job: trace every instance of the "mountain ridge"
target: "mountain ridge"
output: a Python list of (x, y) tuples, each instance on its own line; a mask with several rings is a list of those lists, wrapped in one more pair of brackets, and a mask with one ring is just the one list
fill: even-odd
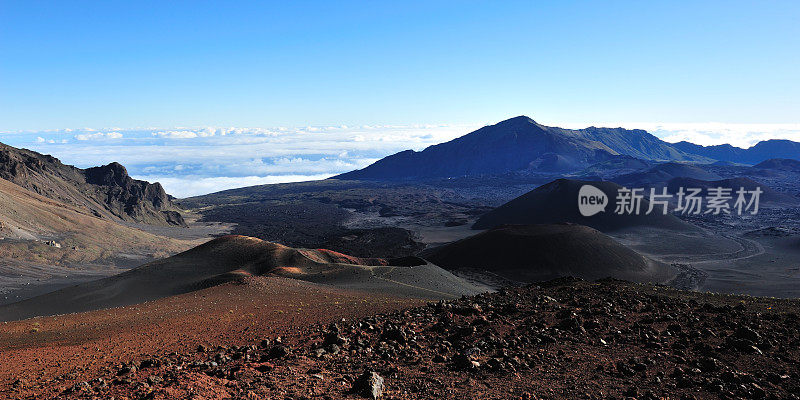
[(625, 155), (650, 160), (691, 161), (710, 161), (704, 157), (683, 152), (643, 130), (630, 130), (622, 128), (606, 128), (590, 127), (577, 130), (545, 126), (526, 116), (518, 116), (477, 130), (447, 142), (433, 145), (421, 151), (406, 150), (386, 157), (363, 169), (337, 175), (336, 179), (391, 180), (434, 178), (507, 173), (514, 171), (542, 171), (555, 172), (576, 171), (619, 155)]
[(685, 152), (691, 153), (715, 159), (719, 161), (726, 161), (749, 164), (757, 164), (770, 159), (787, 159), (800, 160), (800, 143), (784, 139), (768, 139), (770, 140), (761, 141), (748, 148), (741, 148), (726, 144), (706, 146), (699, 145), (685, 141), (674, 143), (673, 146)]
[(62, 163), (59, 159), (30, 150), (17, 148), (0, 143), (0, 177), (35, 193), (54, 200), (78, 207), (97, 217), (119, 221), (142, 223), (157, 225), (186, 225), (177, 207), (159, 183), (151, 183), (131, 178), (124, 166), (115, 162), (106, 165), (84, 169)]
[[(137, 259), (147, 259), (157, 256), (165, 256), (183, 249), (193, 242), (158, 236), (105, 218), (98, 218), (80, 207), (48, 198), (4, 179), (0, 178), (0, 266), (22, 266), (21, 275), (31, 273), (27, 266), (34, 262), (49, 266), (68, 266), (78, 271), (100, 264), (105, 265), (125, 264)], [(3, 275), (7, 279), (14, 274)]]
[(450, 141), (429, 146), (421, 151), (405, 150), (385, 157), (364, 168), (337, 175), (333, 179), (391, 181), (436, 179), (475, 176), (499, 175), (507, 173), (574, 173), (618, 157), (631, 157), (645, 161), (711, 164), (715, 162), (733, 162), (753, 165), (769, 159), (780, 158), (800, 160), (800, 143), (781, 139), (773, 139), (762, 141), (747, 149), (725, 144), (713, 146), (703, 146), (687, 142), (669, 143), (641, 129), (612, 128), (591, 126), (583, 129), (570, 129), (545, 126), (526, 116), (519, 116), (480, 128)]

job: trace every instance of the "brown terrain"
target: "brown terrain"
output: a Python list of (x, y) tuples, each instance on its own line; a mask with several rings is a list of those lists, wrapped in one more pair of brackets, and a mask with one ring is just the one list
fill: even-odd
[[(8, 240), (8, 244), (20, 242), (50, 239), (56, 241), (61, 247), (50, 246), (52, 250), (61, 249), (54, 254), (42, 255), (45, 259), (67, 261), (86, 261), (102, 257), (101, 250), (114, 247), (122, 251), (128, 248), (138, 248), (154, 250), (164, 248), (164, 244), (173, 245), (170, 249), (182, 248), (185, 244), (157, 236), (91, 215), (79, 208), (55, 201), (27, 190), (4, 179), (0, 179), (0, 204), (14, 205), (0, 208), (0, 238)], [(13, 246), (7, 246), (7, 250), (13, 256)], [(79, 247), (80, 252), (70, 251), (73, 247)]]
[[(66, 264), (82, 263), (113, 257), (115, 253), (135, 252), (152, 254), (158, 258), (186, 247), (193, 242), (176, 240), (158, 236), (91, 215), (82, 209), (56, 201), (29, 191), (4, 179), (0, 179), (0, 204), (7, 205), (0, 208), (0, 257), (30, 262), (34, 261), (55, 262)], [(46, 243), (48, 240), (57, 243), (59, 247)]]
[[(133, 306), (1, 323), (0, 358), (0, 398), (55, 398), (67, 387), (93, 379), (121, 363), (138, 362), (156, 355), (161, 356), (175, 352), (186, 353), (203, 344), (251, 342), (258, 343), (263, 337), (292, 336), (311, 324), (333, 322), (422, 304), (422, 300), (407, 299), (339, 289), (280, 277), (251, 277), (240, 281)], [(105, 394), (98, 394), (98, 398), (110, 398)]]
[(85, 209), (47, 198), (0, 178), (0, 296), (0, 305), (40, 294), (79, 282), (109, 276), (146, 261), (168, 256), (201, 243), (206, 239), (180, 239), (158, 235), (119, 223), (115, 220), (94, 216)]
[(393, 294), (411, 298), (444, 299), (479, 293), (484, 290), (457, 277), (434, 265), (392, 266), (387, 260), (354, 257), (324, 249), (296, 249), (250, 237), (231, 235), (212, 240), (202, 245), (174, 256), (149, 263), (113, 276), (77, 285), (0, 307), (0, 321), (24, 319), (36, 316), (72, 313), (130, 305), (172, 296), (231, 282), (239, 282), (251, 276), (279, 276), (345, 288)]
[[(773, 259), (772, 247), (797, 250), (797, 237), (775, 227), (753, 231), (752, 238), (730, 238), (726, 252), (703, 243), (721, 241), (700, 221), (688, 222), (672, 215), (614, 215), (611, 208), (588, 219), (580, 215), (574, 201), (582, 184), (592, 183), (613, 200), (617, 183), (545, 178), (541, 171), (586, 165), (597, 150), (574, 158), (543, 154), (525, 180), (487, 191), (471, 180), (421, 184), (336, 180), (242, 188), (175, 202), (159, 185), (132, 179), (120, 163), (80, 170), (52, 157), (0, 144), (0, 292), (5, 295), (0, 306), (0, 351), (0, 398), (7, 399), (427, 399), (431, 398), (522, 399), (631, 398), (654, 399), (800, 399), (800, 301), (683, 291), (665, 286), (696, 288), (705, 275), (688, 263), (704, 266), (704, 257), (726, 264), (762, 257), (785, 270), (795, 258)], [(685, 164), (669, 164), (628, 178), (651, 180), (686, 172)], [(517, 118), (522, 127), (562, 134), (600, 135), (596, 128), (566, 132)], [(548, 183), (531, 191), (531, 183), (541, 179)], [(698, 179), (719, 179), (724, 175), (696, 175)], [(229, 228), (236, 234), (211, 239)], [(769, 195), (786, 201), (788, 195), (776, 192)], [(681, 249), (680, 255), (655, 251)]]
[(259, 277), (239, 285), (229, 284), (133, 307), (4, 324), (2, 380), (6, 383), (5, 398), (190, 399), (312, 399), (386, 398), (391, 399), (468, 398), (495, 399), (576, 398), (711, 399), (721, 398), (788, 399), (800, 397), (799, 301), (686, 292), (664, 287), (605, 280), (596, 283), (567, 279), (419, 306), (419, 301), (353, 293), (286, 279)]
[[(160, 185), (132, 179), (122, 165), (114, 163), (105, 166), (82, 169), (63, 164), (54, 157), (0, 144), (0, 305), (8, 304), (71, 285), (117, 274), (135, 266), (191, 248), (207, 240), (208, 235), (222, 233), (228, 226), (196, 223), (190, 228), (176, 206)], [(196, 219), (195, 215), (187, 215), (189, 221)]]
[(159, 225), (186, 225), (180, 213), (160, 184), (131, 179), (125, 167), (115, 162), (104, 166), (82, 169), (61, 163), (57, 158), (24, 149), (19, 149), (0, 143), (0, 177), (43, 196), (85, 210), (91, 214), (103, 218), (120, 221), (137, 222)]

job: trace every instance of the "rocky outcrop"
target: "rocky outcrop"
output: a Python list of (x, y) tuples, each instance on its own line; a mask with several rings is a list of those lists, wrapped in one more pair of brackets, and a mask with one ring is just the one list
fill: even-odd
[(115, 162), (104, 166), (82, 169), (61, 163), (57, 158), (27, 150), (0, 144), (0, 178), (5, 179), (45, 197), (79, 207), (88, 213), (102, 218), (149, 224), (186, 226), (183, 218), (161, 185), (131, 178), (124, 166)]
[(150, 183), (134, 179), (129, 176), (125, 167), (118, 163), (114, 162), (104, 166), (89, 168), (84, 171), (87, 184), (94, 185), (99, 189), (99, 194), (105, 197), (105, 204), (112, 213), (122, 219), (130, 219), (137, 222), (153, 223), (162, 222), (174, 225), (185, 225), (182, 216), (177, 212), (168, 195), (159, 183)]

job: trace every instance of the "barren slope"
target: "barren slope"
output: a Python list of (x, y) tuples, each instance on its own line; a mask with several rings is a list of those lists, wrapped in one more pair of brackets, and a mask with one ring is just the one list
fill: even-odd
[[(484, 215), (473, 225), (473, 229), (486, 229), (506, 224), (545, 224), (569, 222), (588, 226), (604, 232), (642, 226), (683, 231), (696, 231), (697, 228), (672, 215), (661, 215), (661, 207), (655, 208), (653, 213), (646, 215), (649, 203), (645, 200), (641, 201), (640, 215), (615, 213), (615, 200), (620, 186), (611, 182), (604, 182), (558, 179), (516, 198)], [(605, 211), (589, 217), (581, 216), (578, 207), (578, 192), (583, 185), (592, 185), (604, 192), (607, 198)]]
[(0, 373), (0, 398), (50, 398), (76, 382), (90, 379), (108, 368), (148, 358), (152, 355), (194, 351), (200, 343), (214, 349), (216, 345), (237, 342), (257, 343), (265, 337), (290, 336), (313, 323), (328, 323), (423, 304), (423, 300), (399, 298), (381, 294), (350, 291), (279, 277), (250, 277), (238, 283), (231, 283), (133, 306), (82, 313), (0, 323), (0, 359), (4, 360)]
[[(121, 253), (144, 253), (156, 256), (163, 256), (189, 247), (192, 242), (182, 241), (157, 236), (91, 215), (78, 207), (67, 205), (34, 193), (8, 181), (0, 179), (0, 251), (0, 257), (7, 259), (14, 259), (24, 262), (43, 262), (70, 265), (114, 257)], [(49, 246), (43, 242), (54, 240), (60, 247)]]
[(433, 265), (406, 267), (388, 266), (386, 260), (357, 258), (325, 250), (296, 249), (250, 237), (240, 236), (227, 236), (210, 241), (183, 253), (147, 264), (111, 277), (67, 288), (0, 308), (0, 320), (9, 320), (130, 305), (189, 292), (253, 276), (274, 275), (355, 289), (377, 291), (411, 297), (439, 299), (479, 293), (483, 289), (472, 285)]
[[(115, 340), (103, 340), (63, 349), (68, 353), (91, 358), (91, 367), (52, 381), (30, 373), (32, 381), (8, 385), (4, 393), (6, 398), (64, 398), (199, 399), (357, 399), (379, 389), (385, 399), (571, 399), (618, 398), (665, 399), (796, 399), (800, 393), (800, 362), (797, 301), (685, 292), (668, 288), (609, 281), (590, 283), (565, 280), (513, 289), (354, 320), (325, 324), (342, 313), (313, 295), (309, 310), (322, 317), (321, 324), (304, 329), (286, 330), (288, 318), (301, 317), (303, 324), (314, 320), (287, 311), (286, 318), (266, 318), (289, 297), (278, 293), (249, 319), (241, 318), (240, 308), (228, 318), (231, 328), (222, 345), (170, 354), (155, 345), (150, 356), (131, 355), (129, 362), (119, 365)], [(208, 323), (210, 333), (222, 325), (215, 307), (204, 307), (197, 324), (188, 325), (187, 344), (196, 345), (198, 325)], [(167, 321), (163, 326), (153, 324), (131, 345), (140, 350), (177, 327)], [(44, 347), (42, 352), (5, 350), (5, 366), (15, 372), (24, 355), (48, 357), (57, 349)], [(266, 337), (251, 334), (269, 324), (275, 333)], [(368, 299), (386, 310), (401, 305)], [(59, 367), (43, 363), (44, 378)], [(110, 344), (109, 359), (100, 359), (105, 343)], [(379, 376), (366, 386), (359, 377)], [(347, 299), (329, 292), (324, 294), (338, 301)], [(366, 309), (354, 303), (351, 315)], [(75, 360), (64, 359), (64, 365), (75, 365)], [(122, 334), (127, 342), (133, 335)]]
[(570, 224), (554, 225), (515, 225), (503, 226), (424, 252), (423, 256), (435, 264), (448, 269), (470, 268), (483, 270), (514, 281), (533, 282), (568, 276), (591, 280), (609, 277), (637, 281), (665, 282), (674, 277), (675, 273), (669, 266), (651, 260), (618, 243), (613, 239), (589, 227)]
[(0, 143), (0, 177), (43, 196), (76, 207), (94, 215), (108, 219), (162, 225), (174, 225), (185, 226), (185, 222), (170, 198), (165, 192), (161, 185), (133, 179), (129, 176), (125, 167), (115, 162), (102, 166), (83, 169), (61, 163), (56, 157), (41, 154), (25, 149), (19, 149)]

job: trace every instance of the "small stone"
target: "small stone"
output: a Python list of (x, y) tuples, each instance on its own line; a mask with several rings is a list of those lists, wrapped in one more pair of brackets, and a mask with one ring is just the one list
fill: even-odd
[(751, 329), (746, 327), (740, 327), (734, 332), (734, 337), (741, 339), (748, 340), (752, 342), (758, 341), (762, 337), (758, 333)]
[(699, 362), (701, 368), (703, 372), (714, 372), (720, 370), (720, 365), (719, 361), (715, 359), (710, 357), (705, 357), (707, 358), (702, 358)]
[(463, 354), (456, 355), (453, 359), (454, 366), (458, 369), (466, 370), (475, 369), (480, 367), (480, 363), (472, 359), (470, 355), (461, 353)]
[(125, 364), (126, 365), (122, 365), (118, 371), (117, 375), (120, 376), (125, 375), (136, 372), (137, 368), (133, 365), (129, 365)]
[(161, 366), (161, 361), (158, 359), (145, 359), (140, 363), (140, 367), (141, 369), (148, 368), (156, 368)]
[(384, 379), (377, 373), (373, 371), (366, 371), (354, 382), (352, 391), (366, 398), (377, 399), (382, 396), (384, 387)]
[(332, 344), (328, 346), (327, 350), (330, 354), (335, 355), (340, 353), (341, 352), (341, 348), (336, 344)]
[(406, 342), (407, 336), (405, 332), (399, 329), (390, 329), (383, 332), (382, 338), (386, 340), (395, 341), (402, 344)]
[(340, 334), (331, 332), (327, 335), (326, 336), (324, 340), (323, 345), (327, 346), (330, 345), (336, 345), (340, 346), (345, 344), (349, 341), (348, 340)]
[(263, 363), (263, 364), (256, 366), (255, 369), (260, 372), (265, 373), (270, 371), (274, 369), (274, 367), (272, 364), (268, 363)]
[(763, 388), (756, 384), (752, 384), (752, 397), (756, 399), (761, 399), (765, 397), (766, 397), (766, 392)]
[(290, 352), (289, 348), (287, 346), (279, 345), (271, 348), (269, 355), (270, 358), (282, 358), (287, 356)]

